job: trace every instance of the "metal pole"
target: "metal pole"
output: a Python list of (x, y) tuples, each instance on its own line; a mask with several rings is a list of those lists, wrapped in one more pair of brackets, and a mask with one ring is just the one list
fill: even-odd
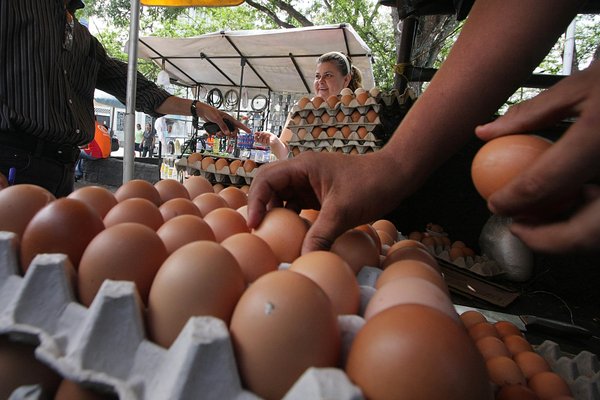
[(140, 5), (139, 0), (131, 0), (131, 18), (129, 36), (128, 61), (127, 89), (126, 100), (125, 130), (124, 135), (125, 143), (123, 161), (123, 184), (133, 179), (134, 175), (134, 163), (135, 123), (136, 86), (137, 76), (137, 54), (139, 30), (139, 23)]
[(572, 71), (573, 61), (575, 50), (575, 20), (573, 20), (568, 27), (566, 32), (564, 53), (563, 62), (563, 69), (562, 71), (563, 75), (570, 75)]

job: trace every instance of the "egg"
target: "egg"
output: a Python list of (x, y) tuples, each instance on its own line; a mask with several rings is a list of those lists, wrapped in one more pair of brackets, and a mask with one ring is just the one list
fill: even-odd
[(127, 182), (122, 185), (116, 190), (115, 195), (118, 202), (131, 198), (144, 198), (152, 202), (158, 207), (162, 202), (159, 192), (153, 184), (147, 181), (140, 179), (135, 179)]
[(359, 309), (360, 301), (360, 291), (356, 277), (350, 266), (338, 255), (334, 253), (326, 251), (313, 251), (297, 258), (291, 265), (289, 270), (302, 274), (308, 277), (318, 284), (328, 296), (332, 303), (334, 312), (338, 315), (351, 314), (357, 314)]
[(203, 193), (214, 193), (214, 191), (210, 182), (210, 181), (202, 176), (196, 175), (192, 175), (187, 178), (183, 183), (189, 194), (189, 198), (192, 199)]
[(310, 99), (308, 97), (304, 96), (299, 99), (297, 104), (300, 110), (304, 109), (310, 103)]
[[(358, 123), (361, 117), (361, 115), (359, 111), (357, 109), (350, 114), (350, 118), (352, 122), (357, 123)], [(362, 131), (366, 132), (365, 133), (363, 136), (363, 139), (365, 135), (366, 137), (367, 129), (363, 126), (359, 126), (357, 129), (357, 133), (359, 134), (359, 138)]]
[(501, 387), (496, 396), (496, 400), (540, 400), (538, 396), (530, 389), (528, 387), (521, 385), (518, 384), (514, 385), (508, 385)]
[(322, 97), (318, 96), (316, 96), (312, 99), (312, 103), (315, 109), (320, 107), (323, 103), (325, 101)]
[(164, 221), (167, 221), (174, 217), (181, 215), (187, 215), (185, 214), (194, 215), (200, 217), (202, 216), (200, 211), (196, 205), (190, 200), (185, 198), (174, 198), (164, 202), (159, 208), (159, 210), (162, 216)]
[(413, 231), (409, 233), (408, 238), (408, 239), (418, 241), (420, 242), (424, 236), (422, 232), (417, 231)]
[(62, 253), (67, 255), (73, 266), (77, 269), (84, 251), (92, 239), (105, 228), (102, 220), (97, 212), (89, 206), (79, 200), (68, 198), (60, 198), (48, 204), (35, 214), (23, 233), (20, 249), (20, 258), (22, 267), (25, 272), (28, 268), (30, 263), (37, 254), (44, 253)]
[(79, 200), (85, 203), (97, 211), (101, 218), (104, 218), (108, 211), (118, 203), (117, 199), (113, 193), (104, 187), (91, 185), (93, 186), (80, 187), (66, 197)]
[(533, 161), (549, 148), (553, 143), (536, 135), (509, 135), (496, 138), (483, 145), (476, 154), (472, 162), (471, 175), (475, 187), (481, 196), (486, 199), (493, 193), (504, 186), (533, 163)]
[(354, 98), (355, 97), (351, 94), (346, 94), (348, 95), (342, 95), (340, 100), (341, 104), (347, 107), (350, 106), (351, 103)]
[(191, 316), (206, 315), (219, 318), (228, 324), (235, 306), (246, 286), (242, 272), (235, 258), (221, 245), (212, 241), (195, 241), (180, 247), (165, 260), (157, 274), (150, 290), (148, 302), (148, 326), (150, 339), (164, 347), (169, 348)]
[(389, 255), (398, 249), (408, 247), (415, 247), (420, 248), (425, 251), (428, 251), (427, 247), (420, 242), (420, 241), (409, 239), (404, 239), (399, 241), (398, 241), (391, 246), (390, 247), (387, 252), (387, 255)]
[[(382, 244), (382, 246), (384, 245), (389, 247), (395, 243), (394, 239), (386, 232), (381, 230), (376, 231), (379, 237), (379, 239)], [(382, 255), (383, 253), (383, 246), (382, 248)]]
[(491, 381), (495, 384), (501, 387), (504, 386), (517, 384), (522, 385), (526, 385), (526, 379), (519, 367), (512, 358), (505, 356), (499, 356), (488, 359), (486, 362), (486, 367)]
[(375, 221), (370, 225), (375, 229), (384, 231), (395, 240), (398, 236), (398, 232), (396, 226), (390, 221), (386, 219), (380, 219)]
[(240, 190), (246, 194), (247, 195), (248, 195), (250, 187), (249, 185), (242, 185), (240, 188)]
[(337, 127), (333, 127), (328, 127), (326, 131), (328, 137), (333, 138), (338, 131)]
[(542, 399), (550, 399), (561, 396), (572, 396), (571, 390), (563, 378), (554, 372), (550, 371), (542, 371), (532, 376), (528, 382), (529, 387)]
[(365, 91), (366, 92), (357, 93), (356, 96), (357, 101), (359, 105), (364, 105), (369, 98), (369, 93)]
[(229, 167), (230, 173), (233, 175), (237, 174), (238, 169), (242, 166), (242, 161), (240, 160), (234, 160), (230, 163)]
[(216, 209), (225, 207), (229, 207), (227, 201), (216, 193), (204, 193), (191, 200), (198, 208), (203, 216), (207, 215), (211, 211)]
[(215, 171), (223, 173), (229, 173), (229, 162), (228, 160), (223, 158), (219, 158), (215, 163)]
[(306, 120), (307, 124), (312, 125), (314, 122), (316, 117), (315, 117), (314, 113), (310, 112), (309, 112), (306, 117)]
[(210, 226), (200, 217), (193, 215), (186, 214), (173, 217), (164, 223), (156, 232), (164, 244), (169, 255), (179, 248), (188, 243), (199, 240), (203, 240), (216, 241), (215, 235)]
[(532, 347), (526, 339), (519, 333), (518, 335), (511, 335), (503, 337), (502, 339), (508, 349), (513, 356), (513, 357), (519, 353), (526, 351), (533, 351)]
[(223, 188), (224, 190), (224, 185), (221, 183), (216, 183), (213, 185), (213, 189), (214, 193), (219, 193)]
[(239, 372), (244, 386), (261, 398), (270, 399), (281, 399), (308, 367), (327, 368), (336, 367), (340, 353), (341, 341), (337, 319), (329, 299), (320, 287), (306, 276), (292, 271), (280, 270), (261, 275), (242, 295), (231, 318), (230, 330)]
[(375, 228), (372, 225), (368, 224), (361, 224), (363, 225), (356, 226), (354, 229), (363, 231), (367, 233), (372, 239), (376, 245), (377, 249), (381, 249), (381, 243), (378, 235)]
[(335, 118), (338, 123), (342, 123), (344, 122), (346, 118), (345, 114), (341, 111), (340, 111), (336, 113)]
[(28, 184), (20, 184), (7, 187), (0, 191), (0, 231), (7, 231), (15, 233), (20, 240), (27, 225), (38, 211), (56, 199), (54, 195), (44, 188), (36, 185)]
[(193, 164), (199, 162), (201, 162), (202, 158), (203, 158), (201, 154), (196, 152), (197, 153), (193, 153), (188, 156), (187, 161), (188, 164)]
[(321, 121), (326, 124), (329, 122), (330, 118), (331, 118), (329, 114), (325, 113), (321, 115)]
[(248, 173), (254, 170), (257, 166), (256, 162), (252, 160), (245, 160), (243, 164), (243, 168), (246, 173)]
[(334, 109), (338, 103), (338, 96), (336, 95), (332, 95), (328, 97), (326, 101), (327, 104), (330, 109)]
[(245, 232), (241, 232), (232, 235), (224, 239), (220, 244), (232, 254), (237, 261), (243, 273), (246, 283), (252, 283), (261, 276), (269, 272), (276, 271), (280, 263), (274, 253), (266, 242), (258, 236)]
[(345, 260), (356, 274), (365, 266), (379, 267), (379, 250), (376, 244), (372, 238), (367, 232), (360, 230), (353, 229), (345, 232), (336, 239), (332, 245), (330, 251), (337, 254)]
[(371, 123), (375, 123), (378, 118), (378, 114), (375, 110), (371, 109), (366, 114), (367, 121)]
[(533, 351), (523, 351), (514, 355), (513, 358), (523, 373), (526, 379), (531, 379), (535, 375), (541, 372), (548, 371), (552, 371), (548, 363), (542, 356), (538, 354)]
[(381, 265), (382, 269), (386, 268), (393, 263), (397, 261), (409, 259), (423, 262), (429, 265), (435, 269), (441, 272), (441, 269), (434, 257), (427, 251), (417, 247), (405, 247), (401, 248), (397, 248), (386, 256)]
[(365, 398), (373, 399), (404, 398), (408, 399), (447, 400), (492, 400), (493, 395), (485, 369), (485, 364), (477, 349), (462, 327), (444, 313), (426, 306), (414, 304), (403, 304), (386, 309), (367, 321), (365, 325), (358, 331), (351, 345), (345, 370), (352, 382), (360, 387)]
[(273, 208), (267, 212), (259, 226), (254, 229), (253, 233), (267, 242), (277, 257), (280, 262), (292, 263), (300, 255), (303, 241), (308, 229), (307, 223), (296, 213), (286, 208)]
[(341, 129), (342, 136), (345, 138), (348, 138), (351, 133), (351, 129), (350, 126), (346, 125), (343, 125)]
[(299, 214), (299, 216), (303, 218), (309, 222), (311, 224), (315, 222), (319, 214), (319, 210), (309, 209), (303, 209)]
[(345, 87), (347, 88), (343, 88), (340, 92), (341, 97), (342, 96), (347, 95), (353, 95), (354, 93), (351, 88)]
[(78, 271), (78, 293), (79, 299), (83, 305), (90, 306), (104, 280), (125, 280), (134, 282), (142, 301), (147, 304), (150, 287), (159, 268), (167, 256), (167, 249), (156, 232), (150, 228), (140, 223), (121, 223), (107, 228), (94, 237), (85, 250), (82, 256)]
[(306, 136), (307, 132), (305, 128), (299, 128), (297, 132), (298, 137), (300, 140), (304, 140)]
[(449, 295), (448, 288), (441, 274), (437, 270), (426, 263), (420, 261), (407, 259), (398, 261), (391, 264), (380, 274), (375, 284), (375, 288), (378, 289), (387, 283), (395, 279), (409, 277), (416, 277), (426, 280), (440, 288), (444, 292)]
[(421, 304), (438, 310), (446, 314), (458, 323), (460, 321), (458, 316), (447, 292), (427, 280), (416, 277), (404, 277), (391, 280), (378, 288), (369, 301), (365, 310), (364, 316), (367, 321), (379, 313), (396, 305), (405, 304)]
[(311, 136), (316, 139), (319, 138), (320, 135), (323, 130), (321, 127), (317, 126), (311, 130)]
[(215, 163), (215, 159), (211, 157), (204, 157), (201, 162), (201, 166), (202, 170), (206, 171), (210, 165), (214, 165)]
[(111, 209), (106, 215), (103, 220), (105, 225), (107, 228), (125, 222), (133, 222), (145, 225), (154, 230), (156, 230), (164, 223), (164, 219), (158, 207), (150, 201), (144, 198), (129, 198), (120, 202)]
[(511, 357), (511, 355), (504, 343), (499, 338), (492, 336), (486, 336), (476, 341), (476, 345), (478, 349), (486, 361), (491, 358), (500, 356)]
[(380, 95), (381, 91), (378, 87), (373, 87), (369, 92), (370, 96), (374, 97), (378, 97)]
[[(40, 385), (44, 393), (54, 393), (59, 385), (61, 378), (58, 374), (45, 364), (39, 361), (35, 355), (35, 350), (36, 346), (21, 342), (10, 340), (8, 335), (0, 335), (0, 398), (4, 399), (29, 398), (25, 396), (21, 397), (17, 396), (11, 396), (14, 390), (22, 386), (29, 385)], [(36, 395), (31, 398), (37, 398)]]
[(211, 228), (214, 233), (217, 242), (221, 242), (230, 236), (239, 233), (250, 233), (244, 217), (240, 213), (233, 209), (225, 207), (213, 210), (204, 216), (204, 220)]
[(235, 209), (247, 205), (247, 194), (240, 189), (234, 186), (229, 186), (220, 191), (218, 195), (224, 198), (230, 208)]

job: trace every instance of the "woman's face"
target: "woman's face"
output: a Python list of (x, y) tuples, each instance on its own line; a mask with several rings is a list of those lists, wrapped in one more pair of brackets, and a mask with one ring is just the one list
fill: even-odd
[(339, 94), (343, 88), (347, 87), (351, 79), (349, 74), (344, 76), (334, 63), (330, 62), (324, 62), (317, 65), (316, 71), (315, 73), (314, 88), (316, 95), (321, 97), (326, 100), (330, 96)]

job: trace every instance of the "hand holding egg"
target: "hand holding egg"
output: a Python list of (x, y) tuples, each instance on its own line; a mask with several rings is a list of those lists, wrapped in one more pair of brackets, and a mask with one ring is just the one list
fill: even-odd
[(478, 127), (475, 132), (482, 140), (490, 140), (500, 136), (544, 128), (567, 117), (577, 117), (577, 119), (558, 141), (526, 167), (520, 175), (492, 196), (488, 203), (493, 212), (509, 216), (518, 216), (541, 205), (583, 192), (581, 201), (572, 208), (568, 219), (555, 220), (553, 215), (535, 224), (527, 224), (520, 221), (514, 223), (510, 230), (533, 249), (546, 252), (563, 252), (598, 249), (600, 245), (600, 189), (595, 181), (600, 173), (600, 165), (597, 160), (600, 149), (600, 137), (597, 130), (598, 123), (597, 111), (600, 106), (600, 64), (596, 63), (590, 67), (565, 79), (534, 98), (513, 107), (503, 116), (491, 123)]

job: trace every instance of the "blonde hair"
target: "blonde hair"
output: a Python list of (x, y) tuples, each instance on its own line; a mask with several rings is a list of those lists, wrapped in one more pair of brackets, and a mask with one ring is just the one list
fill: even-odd
[(347, 87), (354, 91), (355, 90), (362, 87), (362, 74), (360, 70), (353, 65), (350, 57), (343, 53), (335, 51), (333, 51), (321, 55), (317, 60), (317, 65), (326, 62), (330, 62), (334, 64), (337, 68), (344, 76), (349, 74), (351, 75), (351, 79)]

